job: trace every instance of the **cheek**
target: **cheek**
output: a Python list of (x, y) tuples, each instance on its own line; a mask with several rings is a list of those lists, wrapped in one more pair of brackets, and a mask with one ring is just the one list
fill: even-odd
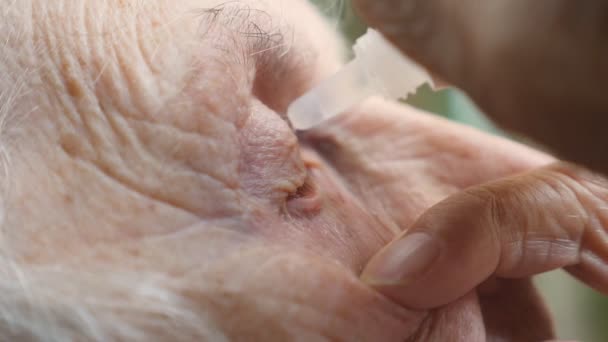
[(263, 247), (253, 250), (244, 249), (232, 258), (223, 258), (221, 266), (211, 272), (188, 278), (184, 283), (204, 286), (202, 292), (200, 286), (189, 288), (184, 293), (185, 297), (212, 317), (212, 322), (217, 322), (220, 329), (228, 334), (229, 340), (257, 341), (276, 340), (302, 340), (377, 341), (404, 341), (418, 325), (423, 315), (400, 308), (361, 282), (349, 272), (330, 261), (316, 255), (283, 248)]

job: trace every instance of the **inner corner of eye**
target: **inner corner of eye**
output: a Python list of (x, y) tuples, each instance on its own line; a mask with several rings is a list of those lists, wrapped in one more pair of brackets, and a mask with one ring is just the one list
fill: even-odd
[(319, 213), (321, 209), (321, 202), (317, 189), (311, 181), (309, 177), (294, 193), (290, 194), (287, 198), (285, 207), (288, 213), (297, 217), (310, 217)]
[(290, 194), (287, 198), (288, 201), (296, 199), (312, 197), (316, 195), (316, 190), (315, 186), (311, 183), (310, 177), (307, 177), (302, 185), (296, 189), (296, 191)]

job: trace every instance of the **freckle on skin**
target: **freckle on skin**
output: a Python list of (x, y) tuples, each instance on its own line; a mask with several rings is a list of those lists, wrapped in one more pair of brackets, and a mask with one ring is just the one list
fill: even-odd
[(140, 250), (136, 249), (130, 249), (126, 252), (132, 257), (140, 257), (141, 255), (141, 254)]
[(68, 78), (66, 81), (66, 87), (68, 94), (72, 97), (77, 98), (81, 98), (83, 95), (83, 91), (82, 87), (77, 81), (72, 78)]
[(162, 26), (162, 23), (160, 21), (156, 20), (153, 19), (150, 24), (153, 29), (156, 29)]
[(71, 195), (67, 194), (66, 193), (63, 197), (65, 203), (68, 204), (72, 204), (74, 201), (73, 197)]
[(83, 156), (84, 152), (81, 141), (75, 134), (69, 133), (70, 134), (65, 134), (60, 137), (60, 144), (61, 148), (65, 151), (65, 153), (72, 157), (77, 156)]
[(66, 75), (65, 85), (67, 92), (70, 96), (75, 98), (79, 98), (83, 96), (83, 88), (76, 79), (72, 78), (72, 71), (70, 66), (65, 61), (61, 65), (61, 71), (63, 75)]

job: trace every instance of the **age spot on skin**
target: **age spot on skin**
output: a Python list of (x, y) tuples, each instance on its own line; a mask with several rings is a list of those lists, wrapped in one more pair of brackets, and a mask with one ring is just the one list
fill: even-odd
[(74, 98), (78, 99), (82, 97), (84, 92), (82, 87), (76, 80), (72, 78), (68, 78), (66, 81), (66, 89), (69, 95)]
[(68, 133), (62, 135), (59, 142), (62, 150), (70, 157), (82, 156), (84, 153), (83, 145), (81, 139), (76, 135), (72, 133)]
[[(69, 96), (75, 99), (79, 99), (83, 97), (85, 92), (85, 87), (83, 82), (77, 78), (75, 71), (77, 67), (71, 64), (66, 61), (62, 61), (60, 71), (63, 76), (64, 80), (64, 84), (65, 90)], [(85, 63), (81, 61), (77, 62), (82, 66)]]

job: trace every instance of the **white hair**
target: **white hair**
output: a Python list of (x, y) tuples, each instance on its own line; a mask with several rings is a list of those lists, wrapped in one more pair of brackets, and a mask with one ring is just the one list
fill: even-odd
[(142, 276), (142, 272), (122, 273), (111, 270), (99, 272), (70, 271), (59, 266), (54, 269), (50, 267), (38, 268), (13, 264), (13, 272), (6, 272), (0, 282), (0, 308), (0, 341), (100, 341), (119, 340), (132, 341), (149, 340), (152, 335), (157, 339), (176, 340), (208, 340), (219, 341), (227, 339), (216, 328), (208, 325), (211, 321), (189, 305), (190, 301), (171, 289), (171, 283), (177, 284), (176, 279), (170, 280), (161, 275), (150, 274)]

